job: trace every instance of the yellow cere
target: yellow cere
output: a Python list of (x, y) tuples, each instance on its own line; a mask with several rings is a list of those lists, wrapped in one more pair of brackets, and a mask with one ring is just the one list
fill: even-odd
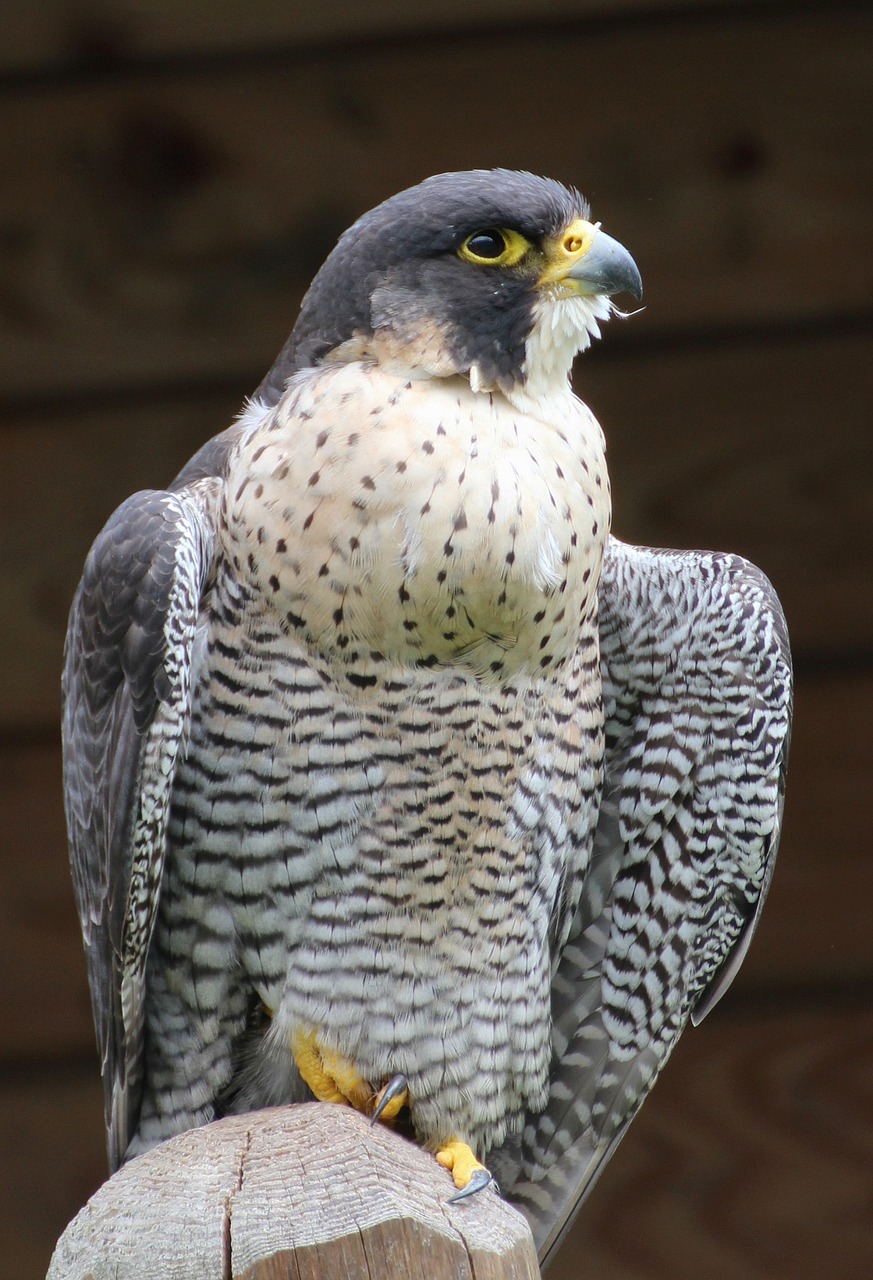
[(559, 281), (591, 248), (599, 224), (593, 224), (584, 219), (575, 219), (558, 237), (545, 243), (546, 266), (541, 278), (543, 282)]

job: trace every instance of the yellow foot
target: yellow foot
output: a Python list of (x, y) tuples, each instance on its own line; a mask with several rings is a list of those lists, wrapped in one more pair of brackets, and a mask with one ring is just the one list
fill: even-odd
[(451, 1171), (454, 1183), (460, 1193), (450, 1198), (454, 1200), (461, 1199), (482, 1189), (492, 1181), (491, 1176), (486, 1168), (475, 1156), (467, 1144), (457, 1140), (451, 1140), (435, 1151), (435, 1159), (443, 1167)]
[(361, 1077), (352, 1064), (339, 1054), (319, 1044), (317, 1032), (297, 1030), (291, 1034), (291, 1051), (301, 1076), (317, 1100), (350, 1105), (362, 1112), (368, 1113), (372, 1110), (373, 1091), (369, 1083)]

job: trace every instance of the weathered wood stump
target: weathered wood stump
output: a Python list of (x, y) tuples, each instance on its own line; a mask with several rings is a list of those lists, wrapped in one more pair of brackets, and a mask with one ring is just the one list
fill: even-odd
[(181, 1135), (129, 1163), (100, 1188), (64, 1232), (51, 1259), (47, 1280), (265, 1280), (420, 1280), (539, 1280), (534, 1244), (525, 1220), (489, 1188), (457, 1204), (446, 1203), (453, 1190), (449, 1175), (423, 1150), (381, 1126), (374, 1126), (350, 1108), (312, 1103), (231, 1117)]

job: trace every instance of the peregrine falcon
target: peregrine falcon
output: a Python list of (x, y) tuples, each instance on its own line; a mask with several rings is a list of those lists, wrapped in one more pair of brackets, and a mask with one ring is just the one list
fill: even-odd
[(71, 856), (102, 1064), (111, 1167), (176, 1133), (231, 1112), (313, 1097), (349, 1104), (410, 1130), (467, 1192), (498, 1176), (504, 1193), (528, 1214), (544, 1261), (640, 1106), (688, 1020), (698, 1021), (728, 986), (749, 944), (772, 874), (780, 823), (791, 706), (791, 670), (784, 616), (765, 576), (736, 555), (644, 550), (610, 539), (610, 494), (601, 427), (570, 387), (571, 364), (614, 311), (613, 295), (642, 293), (632, 256), (599, 227), (579, 192), (529, 174), (498, 170), (440, 174), (386, 201), (347, 230), (313, 281), (287, 345), (235, 424), (206, 444), (165, 491), (135, 493), (110, 519), (91, 549), (71, 612), (64, 673), (64, 771)]

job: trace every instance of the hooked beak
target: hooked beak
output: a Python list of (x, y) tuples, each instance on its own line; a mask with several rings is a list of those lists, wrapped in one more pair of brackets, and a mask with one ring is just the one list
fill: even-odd
[(601, 230), (599, 226), (578, 218), (552, 245), (547, 267), (541, 278), (541, 284), (559, 284), (569, 287), (573, 293), (585, 296), (630, 293), (639, 301), (642, 296), (642, 280), (634, 259), (622, 244)]

